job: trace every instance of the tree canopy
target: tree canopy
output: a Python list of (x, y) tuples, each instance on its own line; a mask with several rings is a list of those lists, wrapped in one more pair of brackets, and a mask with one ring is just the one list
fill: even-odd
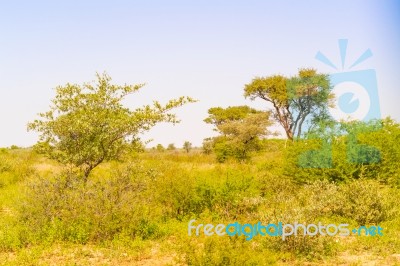
[(208, 111), (209, 117), (208, 117), (203, 121), (210, 124), (214, 124), (216, 127), (216, 131), (218, 127), (219, 126), (227, 122), (238, 121), (242, 120), (250, 114), (254, 114), (258, 112), (257, 110), (253, 109), (248, 106), (231, 106), (227, 108), (217, 107), (210, 108)]
[(207, 139), (206, 143), (214, 142), (212, 144), (217, 155), (219, 161), (223, 161), (228, 157), (234, 157), (240, 160), (247, 159), (250, 152), (259, 150), (261, 148), (260, 139), (267, 136), (270, 133), (267, 128), (272, 124), (270, 120), (270, 112), (259, 111), (247, 106), (231, 106), (233, 107), (222, 108), (220, 107), (210, 108), (208, 112), (210, 116), (203, 120), (207, 123), (215, 125), (214, 130), (218, 131), (221, 135), (211, 139)]
[(185, 141), (183, 145), (183, 148), (188, 154), (192, 148), (192, 143), (188, 141)]

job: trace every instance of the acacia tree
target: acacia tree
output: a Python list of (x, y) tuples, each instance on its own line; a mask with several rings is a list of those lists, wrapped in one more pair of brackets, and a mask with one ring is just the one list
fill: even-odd
[(164, 152), (165, 150), (164, 146), (161, 144), (157, 144), (155, 148), (158, 152)]
[(169, 145), (168, 143), (167, 150), (176, 150), (175, 144), (174, 143), (170, 143)]
[(188, 154), (192, 148), (192, 143), (188, 141), (185, 141), (183, 145), (183, 148)]
[(84, 181), (86, 181), (91, 171), (103, 161), (118, 158), (132, 146), (132, 141), (137, 141), (140, 134), (150, 129), (159, 122), (170, 122), (174, 124), (179, 122), (174, 114), (170, 113), (172, 109), (194, 100), (188, 97), (182, 97), (169, 101), (165, 106), (154, 100), (153, 105), (147, 105), (132, 110), (122, 105), (122, 100), (127, 96), (138, 91), (145, 84), (131, 85), (117, 85), (111, 84), (111, 76), (104, 74), (96, 74), (97, 81), (90, 83), (86, 83), (82, 85), (68, 84), (56, 88), (56, 95), (48, 112), (38, 114), (41, 118), (28, 124), (28, 130), (34, 130), (41, 133), (37, 147), (45, 154), (63, 163), (75, 165), (83, 170)]
[(248, 106), (230, 106), (226, 108), (218, 107), (214, 107), (209, 109), (208, 112), (209, 116), (203, 121), (209, 124), (213, 124), (215, 126), (214, 130), (219, 132), (219, 126), (220, 126), (228, 122), (237, 121), (241, 121), (245, 118), (250, 114), (255, 114), (260, 112)]
[(213, 147), (217, 154), (217, 158), (219, 161), (223, 161), (228, 157), (234, 157), (239, 160), (243, 160), (248, 158), (250, 152), (259, 150), (261, 148), (260, 139), (270, 134), (270, 132), (266, 128), (271, 125), (270, 116), (270, 112), (259, 111), (247, 106), (235, 106), (231, 107), (225, 108), (218, 107), (208, 109), (209, 116), (203, 121), (215, 125), (214, 130), (218, 131), (220, 135), (212, 139), (208, 139), (204, 142), (209, 144), (211, 140)]
[(307, 118), (313, 119), (322, 115), (326, 115), (327, 108), (331, 103), (333, 97), (330, 93), (331, 89), (329, 79), (327, 75), (318, 73), (313, 69), (300, 69), (298, 75), (290, 78), (280, 75), (275, 75), (267, 77), (257, 77), (253, 79), (251, 83), (245, 85), (244, 96), (253, 100), (257, 98), (264, 100), (272, 104), (273, 108), (272, 113), (274, 118), (284, 129), (288, 139), (293, 140), (296, 134), (298, 139), (301, 136), (304, 124)]

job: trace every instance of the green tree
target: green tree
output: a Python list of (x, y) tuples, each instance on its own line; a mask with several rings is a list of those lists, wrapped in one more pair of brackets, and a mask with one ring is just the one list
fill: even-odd
[(82, 85), (68, 84), (56, 88), (56, 95), (48, 112), (38, 114), (41, 118), (28, 124), (28, 130), (34, 130), (41, 133), (37, 147), (45, 154), (63, 163), (75, 165), (83, 171), (84, 180), (86, 181), (91, 171), (97, 166), (104, 161), (118, 158), (130, 148), (132, 141), (137, 141), (138, 135), (147, 131), (160, 122), (179, 123), (175, 115), (169, 112), (173, 109), (194, 100), (188, 97), (182, 97), (169, 101), (165, 106), (154, 100), (153, 105), (147, 105), (133, 110), (122, 105), (124, 98), (142, 88), (145, 84), (131, 85), (117, 85), (111, 84), (111, 76), (105, 74), (96, 74), (97, 81), (90, 83), (86, 83)]
[(207, 154), (211, 154), (211, 153), (213, 150), (214, 143), (214, 139), (212, 138), (207, 138), (205, 139), (204, 139), (202, 144), (203, 153)]
[(298, 75), (293, 77), (287, 77), (280, 75), (274, 75), (267, 77), (255, 77), (250, 84), (245, 85), (244, 96), (248, 97), (252, 100), (258, 98), (268, 102), (273, 105), (273, 118), (284, 128), (287, 138), (291, 140), (297, 135), (297, 138), (301, 137), (305, 121), (309, 118), (311, 122), (315, 118), (326, 114), (327, 108), (331, 103), (334, 96), (330, 94), (331, 88), (328, 76), (324, 74), (319, 74), (313, 69), (300, 69)]
[(258, 113), (258, 111), (248, 106), (231, 106), (227, 108), (218, 107), (214, 107), (209, 109), (208, 112), (209, 116), (203, 121), (209, 124), (213, 124), (215, 126), (214, 130), (216, 131), (220, 131), (219, 126), (228, 122), (237, 121), (241, 121), (245, 118), (250, 114), (254, 114)]
[(157, 144), (156, 149), (158, 152), (164, 152), (165, 150), (164, 146), (161, 144)]
[(192, 148), (192, 143), (188, 141), (185, 141), (183, 145), (183, 148), (188, 154)]
[(170, 143), (169, 145), (168, 143), (167, 150), (175, 150), (176, 148), (174, 144), (173, 143)]
[[(258, 111), (247, 106), (235, 106), (231, 107), (225, 108), (218, 107), (208, 109), (209, 117), (204, 120), (207, 123), (213, 124), (215, 126), (214, 130), (218, 131), (221, 135), (213, 138), (213, 147), (217, 155), (217, 159), (222, 162), (229, 157), (234, 157), (239, 160), (248, 159), (250, 152), (261, 150), (261, 144), (260, 140), (270, 134), (267, 128), (272, 124), (270, 120), (270, 112)], [(210, 142), (209, 138), (206, 142)]]

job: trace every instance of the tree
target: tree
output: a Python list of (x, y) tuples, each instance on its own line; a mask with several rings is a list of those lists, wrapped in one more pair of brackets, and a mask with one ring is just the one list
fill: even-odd
[(164, 152), (165, 150), (164, 146), (161, 144), (157, 144), (156, 149), (158, 152)]
[(190, 141), (185, 141), (183, 145), (183, 148), (188, 154), (192, 148), (192, 143), (188, 142)]
[(169, 122), (174, 124), (179, 122), (174, 114), (170, 113), (172, 109), (194, 100), (188, 97), (182, 97), (169, 101), (165, 106), (154, 100), (153, 105), (148, 105), (132, 110), (122, 105), (122, 101), (127, 96), (138, 91), (145, 84), (131, 85), (117, 85), (111, 84), (111, 77), (105, 73), (96, 75), (97, 80), (92, 83), (86, 83), (82, 85), (68, 84), (56, 88), (56, 95), (48, 112), (38, 114), (41, 118), (28, 124), (28, 130), (34, 130), (41, 133), (37, 147), (45, 154), (63, 163), (75, 165), (83, 171), (85, 182), (91, 171), (104, 161), (118, 158), (127, 151), (133, 141), (137, 141), (139, 134), (147, 131), (160, 122)]
[(167, 150), (175, 150), (176, 148), (174, 144), (173, 143), (170, 143), (169, 145), (168, 143)]
[[(225, 108), (218, 107), (208, 109), (209, 117), (204, 120), (207, 123), (214, 124), (214, 130), (218, 131), (221, 135), (213, 138), (213, 144), (214, 150), (217, 154), (217, 159), (222, 162), (229, 157), (234, 157), (239, 160), (243, 160), (248, 158), (250, 152), (261, 150), (261, 145), (260, 140), (270, 134), (267, 128), (272, 124), (270, 120), (270, 112), (258, 111), (247, 106), (234, 106), (223, 109)], [(206, 142), (211, 141), (208, 138)]]
[(212, 138), (207, 138), (203, 140), (203, 146), (202, 144), (203, 153), (207, 154), (211, 154), (213, 150), (214, 143), (214, 139)]
[(287, 138), (291, 140), (297, 135), (297, 139), (301, 137), (304, 123), (308, 117), (312, 123), (313, 119), (321, 115), (326, 115), (328, 106), (332, 103), (333, 95), (330, 94), (331, 88), (328, 76), (324, 74), (319, 74), (313, 69), (300, 69), (298, 75), (290, 78), (280, 75), (275, 75), (267, 77), (257, 77), (253, 79), (251, 83), (245, 85), (244, 96), (253, 100), (257, 98), (264, 100), (272, 104), (273, 108), (273, 118), (284, 128)]

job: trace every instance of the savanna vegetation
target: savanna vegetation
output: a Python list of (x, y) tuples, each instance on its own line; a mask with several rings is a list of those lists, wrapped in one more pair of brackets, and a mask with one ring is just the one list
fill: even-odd
[[(368, 121), (334, 121), (326, 111), (335, 96), (331, 94), (328, 77), (311, 69), (302, 69), (296, 77), (277, 76), (256, 78), (244, 88), (244, 97), (260, 98), (268, 104), (265, 110), (257, 110), (247, 106), (211, 107), (204, 122), (213, 125), (218, 135), (204, 140), (203, 147), (194, 147), (188, 139), (180, 146), (171, 143), (166, 148), (159, 144), (147, 150), (139, 137), (159, 122), (180, 122), (172, 111), (176, 108), (196, 101), (188, 96), (173, 100), (164, 105), (158, 102), (153, 105), (131, 109), (120, 102), (124, 97), (140, 89), (143, 85), (113, 85), (108, 75), (97, 75), (97, 83), (80, 85), (69, 84), (58, 87), (50, 111), (40, 114), (39, 119), (29, 123), (28, 128), (41, 134), (38, 144), (30, 148), (9, 147), (0, 149), (0, 264), (5, 265), (302, 265), (367, 265), (400, 265), (400, 208), (398, 201), (400, 194), (400, 124), (390, 118)], [(348, 224), (352, 227), (378, 225), (384, 228), (384, 236), (289, 236), (284, 242), (280, 237), (256, 236), (248, 242), (244, 236), (188, 236), (188, 222), (194, 218), (200, 223), (227, 224), (237, 221), (241, 223), (301, 223)], [(269, 128), (276, 122), (285, 130), (286, 138), (281, 140)]]

